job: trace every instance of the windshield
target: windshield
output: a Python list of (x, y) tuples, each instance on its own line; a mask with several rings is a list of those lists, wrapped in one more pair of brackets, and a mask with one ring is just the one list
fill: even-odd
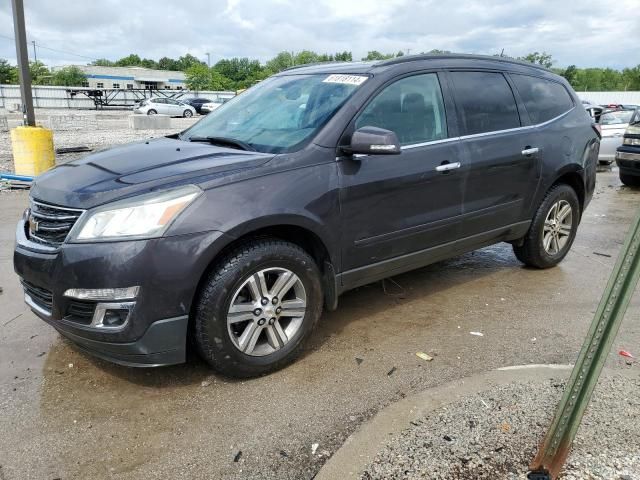
[(181, 135), (181, 139), (188, 140), (192, 138), (220, 137), (242, 141), (257, 151), (272, 153), (283, 153), (297, 150), (306, 142), (327, 122), (349, 97), (368, 77), (359, 75), (346, 75), (315, 74), (311, 75), (296, 75), (272, 77), (259, 83), (253, 87), (225, 103)]
[(614, 111), (605, 113), (601, 115), (600, 120), (600, 124), (605, 125), (609, 125), (628, 124), (634, 112), (633, 110), (621, 110), (619, 111)]

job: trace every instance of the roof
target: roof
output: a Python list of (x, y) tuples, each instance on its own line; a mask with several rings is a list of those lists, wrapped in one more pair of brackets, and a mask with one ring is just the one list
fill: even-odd
[(379, 69), (384, 69), (396, 65), (419, 61), (474, 60), (479, 61), (510, 64), (533, 68), (552, 73), (550, 70), (542, 66), (505, 57), (481, 55), (463, 54), (419, 54), (415, 55), (407, 55), (386, 60), (377, 61), (355, 62), (323, 62), (292, 67), (281, 72), (281, 74), (341, 73), (368, 73), (373, 72)]

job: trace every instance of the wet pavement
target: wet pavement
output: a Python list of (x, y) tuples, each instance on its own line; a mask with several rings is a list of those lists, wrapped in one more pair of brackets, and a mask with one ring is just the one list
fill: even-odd
[[(308, 348), (295, 364), (270, 376), (246, 381), (233, 381), (211, 373), (197, 358), (181, 366), (148, 370), (114, 366), (81, 353), (26, 308), (11, 262), (15, 223), (28, 201), (25, 193), (0, 193), (0, 363), (0, 479), (124, 479), (187, 478), (192, 479), (239, 478), (309, 479), (360, 423), (394, 400), (445, 382), (506, 365), (533, 363), (568, 363), (574, 361), (636, 207), (640, 204), (640, 191), (621, 186), (615, 171), (598, 172), (597, 194), (585, 214), (572, 251), (558, 268), (542, 271), (525, 268), (514, 258), (509, 245), (500, 244), (344, 294), (337, 311), (324, 314)], [(634, 300), (613, 349), (640, 350), (640, 302)], [(430, 353), (435, 359), (429, 363), (414, 355), (418, 351)], [(469, 335), (471, 331), (481, 332), (484, 336)]]

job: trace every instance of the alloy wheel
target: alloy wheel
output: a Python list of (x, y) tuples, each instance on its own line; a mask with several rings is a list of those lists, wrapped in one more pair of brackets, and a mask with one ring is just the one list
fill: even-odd
[(228, 332), (235, 347), (245, 354), (253, 356), (264, 356), (275, 352), (287, 345), (301, 327), (307, 307), (306, 293), (303, 283), (297, 275), (288, 269), (278, 267), (264, 269), (251, 275), (233, 294), (227, 315)]
[(552, 255), (556, 255), (561, 252), (569, 240), (572, 231), (573, 217), (573, 213), (571, 205), (565, 200), (560, 200), (551, 206), (545, 220), (543, 232), (543, 247), (547, 254)]

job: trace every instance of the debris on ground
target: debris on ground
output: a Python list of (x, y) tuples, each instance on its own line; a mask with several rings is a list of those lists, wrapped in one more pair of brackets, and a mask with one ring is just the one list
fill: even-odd
[(240, 459), (242, 455), (242, 452), (243, 451), (239, 450), (234, 457), (233, 461), (236, 463), (239, 462)]
[(604, 257), (611, 258), (612, 256), (613, 255), (598, 252), (594, 251), (593, 254)]
[(426, 361), (432, 361), (433, 359), (433, 357), (423, 352), (418, 352), (417, 351), (416, 356)]
[(362, 358), (356, 357), (355, 358), (355, 360), (358, 366), (359, 365), (364, 361)]
[(398, 369), (394, 366), (389, 372), (387, 372), (388, 377), (389, 376), (393, 375), (393, 373)]
[(316, 455), (315, 454), (319, 446), (318, 442), (311, 445), (311, 451), (312, 455)]
[(619, 353), (621, 356), (633, 359), (635, 358), (631, 353), (625, 350), (620, 350)]
[(472, 334), (471, 335), (483, 337), (484, 335), (483, 333), (475, 331), (472, 331), (468, 333)]

